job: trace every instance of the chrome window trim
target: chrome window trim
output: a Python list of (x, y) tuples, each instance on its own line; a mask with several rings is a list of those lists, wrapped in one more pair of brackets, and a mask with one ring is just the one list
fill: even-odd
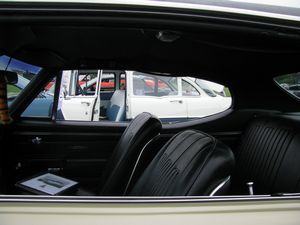
[(230, 182), (230, 176), (228, 176), (225, 180), (220, 183), (210, 194), (209, 196), (214, 196), (229, 180)]
[(116, 203), (120, 204), (135, 203), (141, 203), (145, 204), (154, 203), (198, 203), (221, 202), (239, 202), (268, 201), (274, 201), (283, 200), (281, 201), (290, 200), (300, 200), (300, 193), (296, 193), (294, 194), (281, 196), (259, 195), (247, 196), (223, 196), (201, 197), (196, 196), (192, 197), (187, 196), (185, 197), (180, 197), (176, 196), (172, 197), (110, 197), (78, 196), (40, 196), (24, 195), (20, 196), (12, 195), (0, 195), (0, 203), (18, 202), (23, 203), (103, 203), (112, 204)]

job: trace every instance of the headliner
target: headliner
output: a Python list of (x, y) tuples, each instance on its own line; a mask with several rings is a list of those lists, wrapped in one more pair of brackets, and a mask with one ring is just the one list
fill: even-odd
[[(91, 8), (87, 11), (76, 5), (43, 5), (36, 6), (28, 4), (17, 7), (11, 5), (1, 9), (0, 27), (3, 34), (0, 38), (0, 53), (8, 55), (32, 64), (46, 68), (74, 69), (87, 68), (122, 69), (169, 73), (180, 76), (195, 76), (208, 77), (212, 80), (218, 80), (224, 83), (230, 77), (242, 74), (249, 74), (253, 77), (261, 77), (262, 72), (265, 76), (271, 77), (285, 73), (299, 71), (298, 61), (300, 53), (300, 38), (298, 24), (275, 20), (260, 20), (263, 18), (239, 16), (228, 14), (210, 13), (189, 11), (183, 12), (174, 10), (164, 11), (152, 8), (142, 9), (144, 8), (113, 7)], [(170, 31), (179, 38), (172, 42), (161, 42), (155, 36), (161, 31)], [(46, 11), (50, 7), (51, 11)]]

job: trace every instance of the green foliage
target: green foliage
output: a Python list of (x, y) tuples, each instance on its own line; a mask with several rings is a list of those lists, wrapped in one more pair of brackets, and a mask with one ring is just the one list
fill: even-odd
[(22, 90), (17, 87), (13, 85), (7, 85), (7, 93), (8, 97), (15, 96), (17, 96), (21, 91)]
[(7, 92), (10, 93), (10, 92), (19, 93), (21, 90), (17, 87), (13, 85), (8, 85), (7, 88)]
[(231, 97), (231, 94), (228, 88), (226, 87), (224, 88), (225, 96), (227, 97)]

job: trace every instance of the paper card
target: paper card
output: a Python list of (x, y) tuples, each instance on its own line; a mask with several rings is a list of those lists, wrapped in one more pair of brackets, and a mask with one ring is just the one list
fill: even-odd
[(17, 185), (22, 187), (23, 186), (26, 188), (32, 189), (51, 195), (55, 195), (66, 190), (71, 187), (77, 184), (78, 182), (55, 175), (53, 174), (47, 173), (42, 175), (41, 175), (25, 181), (22, 181)]

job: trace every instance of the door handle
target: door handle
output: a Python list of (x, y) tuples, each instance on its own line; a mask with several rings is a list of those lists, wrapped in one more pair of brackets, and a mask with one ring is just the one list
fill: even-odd
[(87, 104), (85, 105), (90, 106), (90, 103), (88, 102), (81, 102), (81, 104)]
[(184, 102), (181, 100), (170, 100), (171, 103), (175, 103), (176, 102), (182, 104)]

